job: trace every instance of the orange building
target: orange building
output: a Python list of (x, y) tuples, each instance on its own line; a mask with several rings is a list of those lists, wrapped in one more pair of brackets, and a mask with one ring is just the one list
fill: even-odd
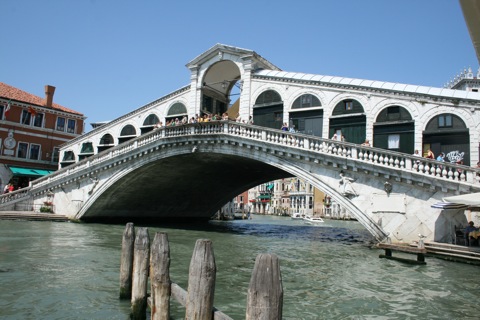
[(30, 181), (47, 174), (58, 169), (58, 162), (59, 146), (83, 133), (85, 118), (83, 114), (67, 108), (53, 102), (55, 87), (49, 85), (45, 85), (45, 99), (16, 88), (4, 83), (0, 82), (0, 181), (1, 193), (7, 183), (12, 183), (16, 189), (27, 186)]

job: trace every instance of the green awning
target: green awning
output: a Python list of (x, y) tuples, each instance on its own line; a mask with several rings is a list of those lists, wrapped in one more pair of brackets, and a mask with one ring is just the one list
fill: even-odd
[(23, 176), (38, 177), (47, 175), (54, 172), (55, 171), (40, 169), (35, 169), (19, 167), (10, 166), (9, 168), (15, 177), (16, 176)]
[(261, 195), (257, 197), (260, 199), (271, 199), (271, 195)]

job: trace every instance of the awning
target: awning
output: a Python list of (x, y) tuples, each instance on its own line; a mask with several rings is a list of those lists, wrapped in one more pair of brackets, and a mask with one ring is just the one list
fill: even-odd
[(20, 167), (9, 166), (9, 168), (13, 174), (14, 176), (18, 176), (37, 177), (44, 176), (49, 174), (55, 172), (55, 171), (40, 169), (35, 169)]
[(463, 204), (463, 205), (479, 207), (480, 205), (480, 193), (470, 193), (472, 194), (467, 194), (455, 196), (447, 197), (443, 199), (443, 201), (452, 203)]
[(440, 202), (432, 205), (431, 206), (432, 208), (445, 209), (464, 209), (468, 208), (468, 205), (456, 203), (444, 202)]

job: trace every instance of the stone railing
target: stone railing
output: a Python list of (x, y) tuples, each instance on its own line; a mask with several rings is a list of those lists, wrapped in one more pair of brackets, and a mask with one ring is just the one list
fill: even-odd
[(377, 148), (370, 147), (297, 133), (292, 133), (284, 131), (228, 121), (217, 121), (203, 123), (189, 124), (171, 127), (163, 127), (104, 151), (59, 170), (49, 175), (31, 182), (30, 187), (25, 188), (23, 192), (0, 196), (0, 205), (27, 195), (29, 190), (40, 190), (53, 183), (58, 182), (85, 169), (102, 164), (106, 165), (114, 159), (140, 147), (156, 144), (160, 140), (174, 137), (210, 135), (221, 134), (269, 143), (308, 151), (320, 154), (327, 154), (373, 164), (379, 166), (393, 168), (413, 172), (427, 176), (459, 182), (463, 182), (475, 185), (480, 185), (479, 178), (480, 170), (471, 167), (458, 165), (451, 163), (443, 162)]
[(322, 154), (330, 154), (346, 158), (368, 162), (377, 165), (415, 172), (429, 176), (474, 184), (480, 184), (480, 170), (470, 167), (447, 162), (442, 162), (417, 156), (376, 148), (363, 146), (351, 143), (322, 138), (301, 134), (286, 132), (272, 129), (250, 126), (242, 124), (229, 125), (229, 134), (246, 138), (266, 141), (278, 145), (282, 145), (316, 152)]
[(30, 194), (31, 186), (28, 187), (19, 189), (0, 196), (0, 205), (17, 202), (27, 198), (31, 195)]

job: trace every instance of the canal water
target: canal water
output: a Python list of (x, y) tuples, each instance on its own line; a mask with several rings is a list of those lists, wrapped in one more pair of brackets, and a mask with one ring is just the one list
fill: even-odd
[[(380, 250), (370, 249), (371, 237), (357, 221), (327, 221), (321, 226), (309, 226), (300, 221), (284, 217), (261, 216), (255, 215), (252, 220), (240, 220), (225, 222), (211, 222), (188, 227), (182, 226), (148, 226), (150, 238), (158, 231), (167, 232), (171, 251), (171, 279), (186, 288), (190, 260), (197, 239), (212, 239), (217, 268), (215, 306), (235, 319), (244, 319), (247, 291), (256, 256), (260, 253), (274, 253), (279, 257), (284, 291), (283, 319), (463, 319), (478, 316), (480, 291), (479, 267), (427, 257), (426, 266), (415, 266), (379, 258)], [(128, 301), (119, 301), (119, 269), (122, 234), (126, 225), (85, 224), (19, 221), (0, 221), (0, 319), (129, 319), (130, 305)], [(183, 309), (172, 299), (173, 319), (183, 319)]]

